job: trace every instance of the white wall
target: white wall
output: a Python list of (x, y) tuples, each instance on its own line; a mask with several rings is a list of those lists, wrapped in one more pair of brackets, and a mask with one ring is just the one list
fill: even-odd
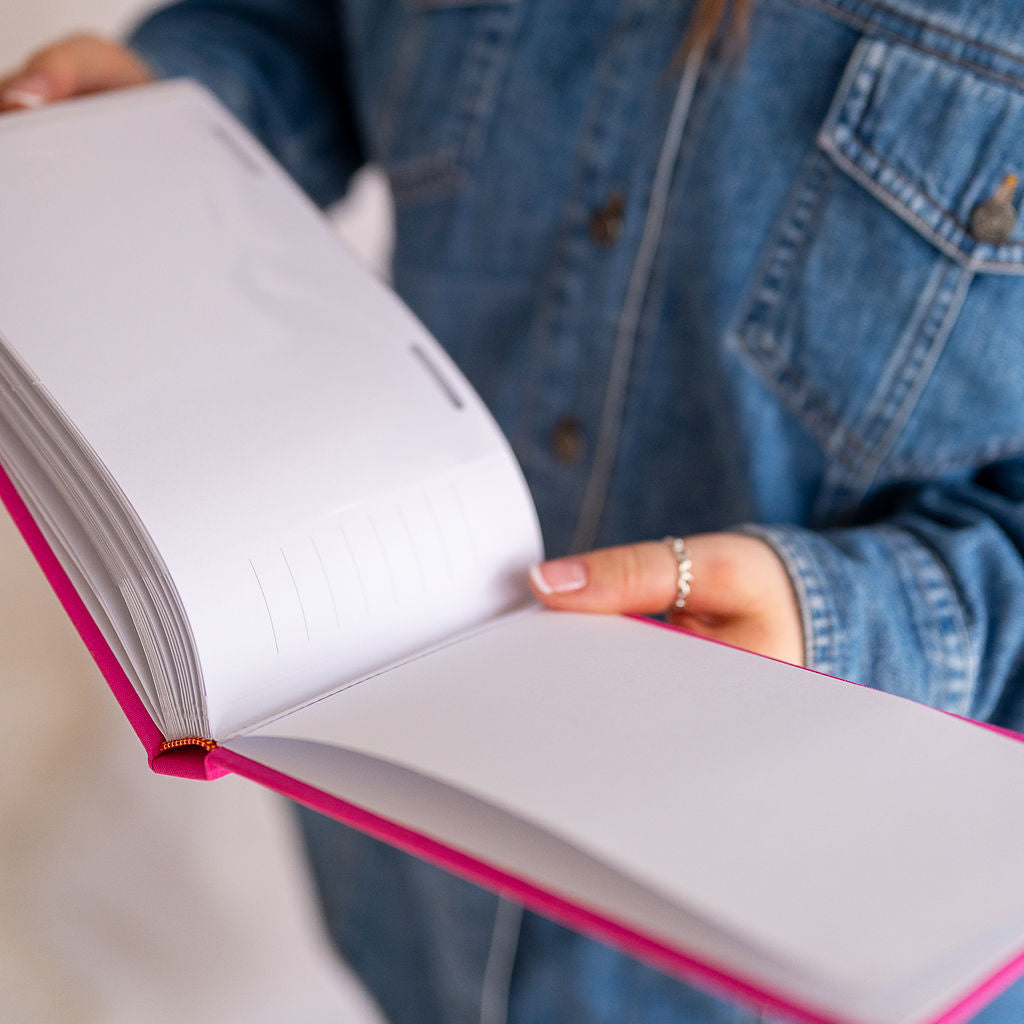
[[(283, 804), (250, 784), (231, 778), (212, 783), (188, 783), (148, 774), (143, 753), (6, 515), (0, 511), (0, 717), (5, 727), (0, 752), (0, 988), (3, 1020), (24, 1024), (172, 1024), (195, 1008), (204, 1019), (224, 1024), (275, 1024), (279, 1021), (350, 1023), (375, 1021), (376, 1014), (323, 942), (300, 852)], [(11, 68), (31, 49), (61, 34), (86, 27), (116, 32), (147, 5), (119, 0), (2, 0), (0, 19), (0, 68)], [(386, 203), (379, 180), (370, 179), (368, 201), (346, 216), (360, 248), (378, 261), (386, 243)]]

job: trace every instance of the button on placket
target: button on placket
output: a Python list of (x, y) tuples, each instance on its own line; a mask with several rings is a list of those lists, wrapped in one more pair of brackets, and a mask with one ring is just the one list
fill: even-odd
[(590, 215), (588, 227), (591, 238), (599, 245), (606, 247), (612, 246), (621, 238), (624, 216), (625, 198), (622, 192), (613, 192), (604, 204), (594, 209)]
[(578, 464), (585, 455), (586, 447), (586, 437), (581, 422), (575, 416), (567, 415), (560, 418), (555, 424), (550, 435), (550, 446), (555, 459), (561, 464), (567, 466)]
[(546, 520), (546, 534), (551, 551), (567, 551), (578, 524), (589, 468), (597, 450), (599, 430), (615, 349), (614, 325), (618, 320), (638, 242), (634, 189), (652, 178), (658, 155), (657, 136), (646, 129), (648, 121), (658, 129), (666, 112), (661, 78), (685, 32), (689, 5), (664, 4), (661, 0), (610, 0), (595, 6), (595, 22), (605, 22), (593, 39), (601, 38), (600, 57), (588, 75), (585, 105), (576, 111), (573, 122), (579, 126), (558, 229), (537, 307), (539, 317), (531, 330), (532, 383), (534, 399), (524, 420), (522, 443), (545, 455), (533, 462), (531, 482)]

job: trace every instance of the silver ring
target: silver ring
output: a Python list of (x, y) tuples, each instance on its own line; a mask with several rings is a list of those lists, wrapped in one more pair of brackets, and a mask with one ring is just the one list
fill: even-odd
[(693, 580), (692, 569), (692, 557), (684, 539), (680, 537), (666, 536), (663, 540), (669, 547), (677, 562), (677, 591), (675, 599), (669, 607), (668, 612), (683, 610), (690, 593)]

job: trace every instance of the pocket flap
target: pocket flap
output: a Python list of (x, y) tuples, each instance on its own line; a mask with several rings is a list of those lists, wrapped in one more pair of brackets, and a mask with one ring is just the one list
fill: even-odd
[(1024, 82), (1019, 89), (1008, 78), (991, 76), (904, 44), (868, 38), (858, 43), (819, 137), (819, 143), (839, 167), (946, 254), (975, 269), (999, 273), (1024, 274), (1024, 225), (1019, 218), (1003, 243), (995, 244), (974, 239), (970, 229), (972, 211), (981, 203), (992, 198), (1009, 175), (1019, 175), (1024, 182)]

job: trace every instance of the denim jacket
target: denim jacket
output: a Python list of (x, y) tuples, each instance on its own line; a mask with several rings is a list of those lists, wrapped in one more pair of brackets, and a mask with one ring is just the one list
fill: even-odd
[[(131, 43), (162, 74), (191, 74), (209, 85), (260, 137), (321, 205), (340, 197), (353, 170), (371, 160), (386, 170), (398, 211), (393, 285), (467, 372), (513, 443), (537, 502), (549, 553), (745, 524), (771, 544), (788, 567), (802, 612), (809, 666), (962, 714), (1024, 729), (1024, 226), (1005, 203), (1024, 167), (1024, 20), (1018, 0), (758, 0), (744, 47), (713, 43), (704, 55), (682, 57), (691, 0), (186, 0), (139, 25)], [(304, 822), (331, 932), (395, 1022), (662, 1022), (716, 1024), (752, 1016), (397, 853), (309, 815)], [(980, 1015), (988, 1023), (1022, 1020), (1024, 997), (1018, 986)], [(1004, 224), (983, 216), (1001, 201)]]

